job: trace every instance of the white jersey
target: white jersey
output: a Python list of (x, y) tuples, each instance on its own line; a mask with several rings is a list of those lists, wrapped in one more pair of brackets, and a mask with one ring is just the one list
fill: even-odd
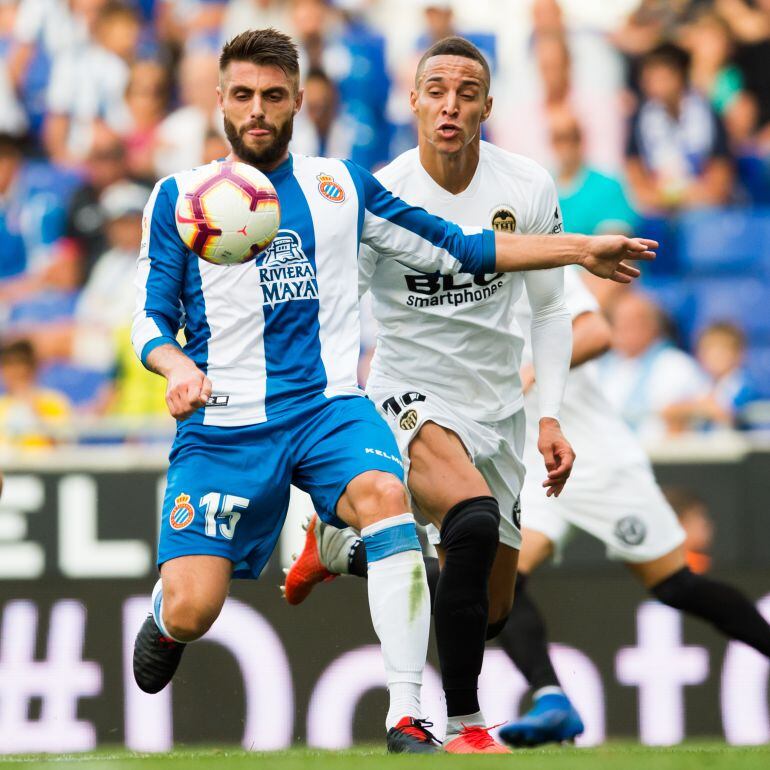
[[(561, 425), (565, 436), (572, 446), (577, 456), (572, 482), (576, 473), (582, 476), (599, 473), (610, 461), (615, 468), (619, 465), (647, 464), (648, 460), (638, 440), (613, 408), (603, 390), (598, 377), (598, 368), (596, 362), (589, 362), (570, 370), (561, 410)], [(583, 268), (570, 267), (565, 269), (565, 298), (572, 320), (586, 312), (599, 311), (599, 305), (580, 277)], [(537, 436), (537, 383), (526, 396), (527, 436)], [(542, 470), (543, 461), (534, 441), (528, 441), (525, 447), (525, 465), (529, 471)], [(516, 321), (523, 330), (529, 329), (531, 315), (529, 304), (523, 300), (516, 306)], [(531, 360), (531, 351), (524, 349), (524, 361)]]
[[(370, 289), (379, 332), (367, 390), (394, 392), (405, 385), (439, 394), (443, 400), (469, 417), (482, 422), (501, 420), (523, 407), (519, 367), (524, 340), (514, 321), (513, 307), (525, 284), (540, 301), (540, 341), (535, 346), (542, 362), (542, 379), (553, 385), (541, 408), (541, 416), (557, 416), (570, 356), (571, 326), (563, 300), (562, 269), (511, 273), (450, 275), (445, 272), (418, 272), (403, 260), (387, 259), (374, 249), (363, 248), (360, 262), (361, 292)], [(498, 231), (522, 233), (560, 233), (563, 226), (555, 187), (548, 173), (534, 162), (481, 141), (478, 167), (467, 189), (455, 195), (438, 185), (421, 165), (418, 148), (405, 152), (376, 175), (393, 193), (461, 225), (492, 227)]]

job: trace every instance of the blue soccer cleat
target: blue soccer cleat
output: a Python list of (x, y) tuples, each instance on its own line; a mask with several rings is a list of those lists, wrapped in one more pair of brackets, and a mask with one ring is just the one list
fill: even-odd
[(531, 747), (552, 742), (558, 743), (571, 741), (584, 732), (584, 726), (579, 714), (565, 694), (552, 693), (540, 696), (529, 711), (519, 719), (509, 723), (500, 729), (499, 735), (502, 740), (515, 747)]

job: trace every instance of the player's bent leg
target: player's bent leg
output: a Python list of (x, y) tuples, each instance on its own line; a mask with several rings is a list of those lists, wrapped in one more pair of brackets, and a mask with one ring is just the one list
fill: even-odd
[(156, 693), (165, 687), (173, 678), (187, 644), (205, 634), (219, 614), (226, 598), (232, 571), (232, 563), (225, 558), (203, 555), (191, 555), (170, 560), (162, 565), (161, 576), (152, 594), (152, 612), (145, 620), (135, 640), (133, 663), (134, 676), (138, 686), (145, 692)]
[(409, 444), (409, 489), (421, 512), (440, 529), (442, 566), (438, 575), (433, 610), (439, 658), (448, 716), (445, 750), (451, 753), (499, 753), (507, 751), (488, 735), (478, 701), (477, 687), (483, 659), (489, 610), (489, 580), (499, 541), (500, 513), (498, 505), (481, 473), (472, 464), (465, 447), (457, 434), (435, 423), (427, 422)]
[(728, 637), (745, 643), (770, 658), (770, 626), (753, 604), (742, 592), (729, 585), (692, 572), (686, 565), (684, 551), (681, 546), (658, 559), (643, 563), (628, 563), (628, 567), (638, 576), (655, 598), (667, 605), (707, 621)]
[(545, 534), (524, 527), (522, 547), (519, 557), (519, 570), (512, 609), (507, 622), (497, 638), (501, 646), (525, 677), (533, 692), (533, 706), (528, 712), (501, 728), (499, 737), (512, 746), (535, 746), (547, 743), (571, 741), (585, 730), (581, 718), (563, 691), (550, 658), (545, 622), (538, 608), (527, 590), (528, 575), (553, 554), (554, 544)]
[(389, 751), (417, 753), (438, 751), (438, 747), (421, 716), (420, 692), (427, 653), (430, 617), (429, 595), (422, 555), (413, 516), (410, 512), (404, 486), (395, 475), (377, 471), (369, 471), (355, 477), (347, 486), (337, 506), (337, 515), (346, 523), (360, 530), (367, 554), (368, 592), (371, 616), (375, 630), (381, 642), (390, 700), (386, 723)]

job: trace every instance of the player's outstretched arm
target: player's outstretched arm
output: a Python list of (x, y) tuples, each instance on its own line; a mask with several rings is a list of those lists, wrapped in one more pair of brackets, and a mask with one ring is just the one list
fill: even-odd
[(170, 413), (176, 420), (185, 420), (206, 404), (212, 392), (212, 386), (210, 380), (180, 348), (171, 344), (162, 344), (150, 351), (146, 358), (147, 368), (165, 377), (167, 381), (166, 402)]
[(540, 269), (578, 264), (598, 276), (622, 283), (629, 283), (640, 275), (640, 270), (628, 264), (627, 260), (654, 260), (658, 242), (649, 239), (624, 237), (620, 235), (588, 236), (573, 234), (566, 234), (555, 237), (551, 235), (519, 235), (496, 232), (495, 237), (496, 258), (495, 269), (501, 272)]

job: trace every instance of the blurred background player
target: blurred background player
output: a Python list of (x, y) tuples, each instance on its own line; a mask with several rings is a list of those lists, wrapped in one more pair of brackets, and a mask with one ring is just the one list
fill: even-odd
[[(534, 705), (527, 714), (501, 728), (500, 736), (513, 745), (530, 746), (571, 739), (582, 731), (582, 721), (562, 689), (549, 657), (546, 632), (542, 617), (527, 588), (533, 571), (554, 554), (558, 556), (575, 529), (581, 529), (606, 544), (608, 557), (623, 561), (654, 597), (667, 605), (705, 620), (727, 636), (742, 641), (770, 658), (770, 627), (751, 602), (737, 589), (693, 572), (686, 563), (685, 533), (657, 484), (642, 446), (610, 406), (592, 361), (610, 345), (610, 329), (577, 271), (568, 270), (565, 295), (573, 320), (572, 370), (567, 384), (561, 420), (579, 459), (568, 484), (558, 499), (547, 499), (531, 473), (526, 477), (522, 495), (523, 535), (516, 595), (508, 623), (497, 639), (525, 677), (533, 691)], [(526, 405), (529, 427), (535, 429), (537, 385), (530, 365), (521, 374), (525, 386), (529, 384)], [(532, 445), (525, 445), (525, 464), (528, 469), (539, 467), (539, 458)], [(518, 303), (517, 319), (524, 329), (529, 325), (529, 313), (524, 303)]]

